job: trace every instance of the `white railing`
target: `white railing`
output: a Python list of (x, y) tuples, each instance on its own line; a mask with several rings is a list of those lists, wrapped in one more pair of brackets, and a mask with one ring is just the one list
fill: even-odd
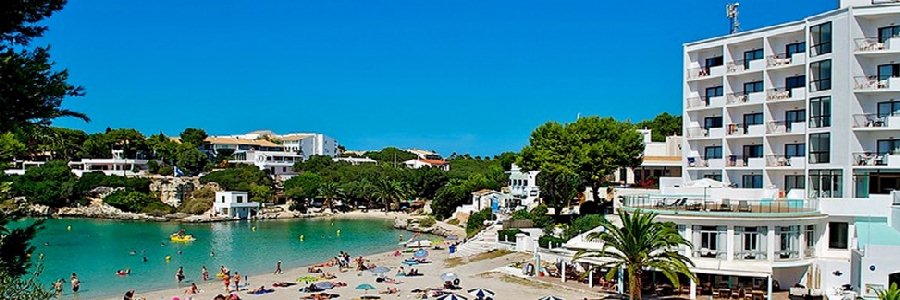
[(855, 40), (856, 46), (856, 52), (868, 52), (884, 50), (886, 44), (879, 42), (877, 38), (869, 37), (864, 38), (859, 38)]

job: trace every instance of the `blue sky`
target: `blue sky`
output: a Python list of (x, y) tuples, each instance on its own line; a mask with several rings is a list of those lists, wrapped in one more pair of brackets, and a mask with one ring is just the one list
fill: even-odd
[[(561, 1), (337, 0), (319, 1), (157, 0), (151, 1), (71, 0), (64, 10), (49, 19), (50, 32), (36, 44), (50, 44), (58, 67), (69, 69), (71, 82), (84, 86), (88, 96), (66, 100), (65, 107), (87, 113), (94, 121), (58, 120), (55, 125), (97, 132), (109, 127), (136, 128), (146, 134), (161, 132), (175, 136), (185, 127), (202, 127), (212, 134), (240, 133), (265, 128), (280, 132), (321, 132), (334, 137), (350, 149), (379, 149), (385, 146), (414, 147), (478, 155), (490, 155), (523, 147), (532, 129), (547, 121), (571, 122), (578, 114), (607, 116), (638, 121), (662, 112), (681, 113), (681, 44), (727, 33), (728, 22), (724, 15), (725, 1)], [(741, 3), (741, 27), (751, 29), (798, 19), (834, 8), (837, 1), (781, 0), (751, 0)]]

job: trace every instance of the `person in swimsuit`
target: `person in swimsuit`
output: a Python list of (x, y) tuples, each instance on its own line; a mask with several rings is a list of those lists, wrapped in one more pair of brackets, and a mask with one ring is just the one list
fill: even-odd
[(230, 291), (230, 284), (231, 282), (230, 277), (226, 272), (223, 277), (223, 281), (226, 294), (227, 293)]
[(234, 276), (235, 290), (238, 291), (240, 291), (240, 282), (241, 278), (239, 273), (235, 271)]
[(196, 284), (197, 283), (192, 283), (190, 288), (185, 292), (188, 294), (196, 294), (200, 293), (200, 289), (199, 288)]
[(70, 282), (72, 287), (72, 291), (75, 293), (77, 293), (80, 288), (80, 281), (77, 277), (77, 275), (76, 273), (72, 273), (70, 280)]
[(63, 284), (64, 284), (64, 280), (65, 279), (61, 278), (54, 282), (54, 287), (57, 298), (58, 297), (62, 294)]
[(278, 260), (280, 261), (277, 261), (276, 268), (274, 274), (281, 274), (283, 273), (281, 265), (282, 265), (282, 261)]
[(209, 280), (209, 274), (207, 268), (204, 266), (202, 266), (201, 272), (202, 280), (205, 281)]
[(183, 267), (179, 267), (179, 268), (176, 273), (176, 278), (178, 282), (179, 283), (180, 283), (184, 280), (185, 276), (184, 274)]

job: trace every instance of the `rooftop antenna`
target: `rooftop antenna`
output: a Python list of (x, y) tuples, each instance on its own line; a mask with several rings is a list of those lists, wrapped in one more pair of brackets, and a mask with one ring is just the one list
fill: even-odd
[(740, 24), (738, 18), (738, 11), (739, 3), (737, 2), (726, 5), (726, 15), (730, 21), (730, 34), (738, 33), (740, 29)]

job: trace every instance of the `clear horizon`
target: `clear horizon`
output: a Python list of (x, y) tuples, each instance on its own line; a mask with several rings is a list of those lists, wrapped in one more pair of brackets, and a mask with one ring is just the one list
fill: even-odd
[[(97, 132), (108, 128), (135, 128), (148, 135), (160, 132), (175, 136), (186, 127), (199, 127), (214, 135), (244, 133), (265, 128), (279, 133), (317, 132), (329, 135), (351, 150), (372, 150), (390, 146), (436, 150), (443, 154), (491, 155), (522, 149), (532, 129), (547, 121), (571, 122), (578, 115), (598, 115), (640, 121), (664, 112), (681, 114), (681, 44), (728, 33), (728, 22), (724, 15), (725, 1), (640, 3), (575, 1), (552, 5), (538, 1), (523, 1), (511, 6), (503, 2), (332, 1), (319, 3), (269, 2), (263, 7), (249, 1), (163, 1), (124, 3), (111, 0), (71, 1), (46, 22), (51, 29), (33, 45), (49, 45), (57, 68), (69, 68), (71, 83), (84, 86), (88, 96), (66, 99), (64, 107), (88, 114), (94, 121), (87, 123), (71, 119), (56, 120), (53, 125)], [(836, 2), (768, 1), (742, 2), (740, 18), (743, 30), (773, 25), (836, 8)]]

